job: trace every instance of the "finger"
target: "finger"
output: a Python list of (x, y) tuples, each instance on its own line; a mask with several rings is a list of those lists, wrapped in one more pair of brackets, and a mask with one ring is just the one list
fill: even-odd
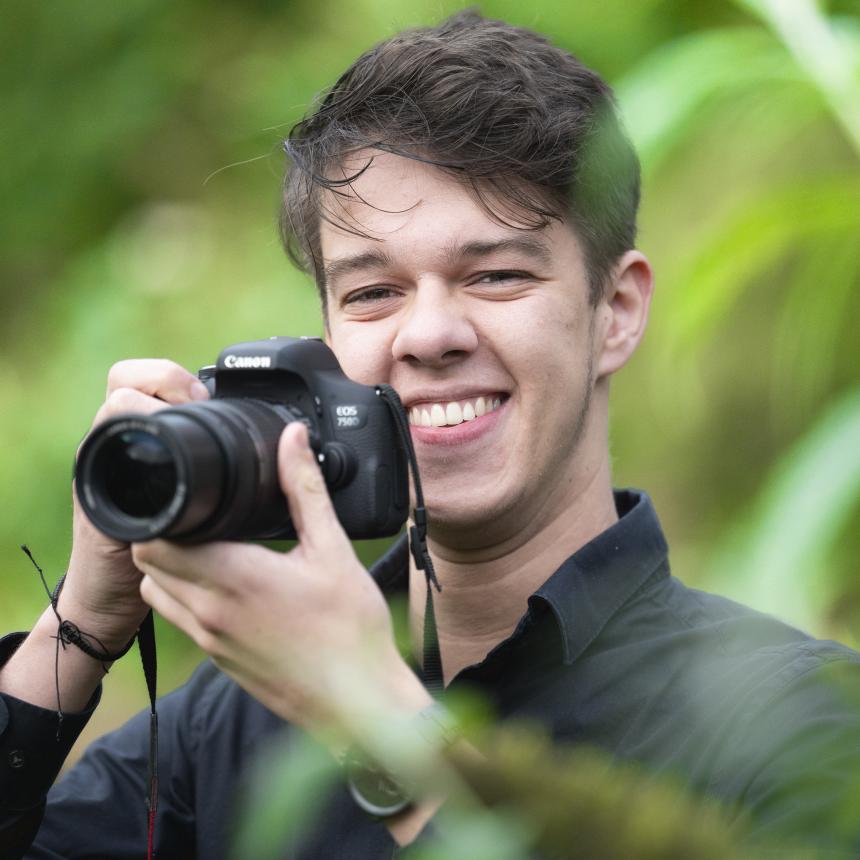
[(76, 459), (91, 431), (115, 415), (132, 413), (141, 414), (151, 414), (168, 406), (162, 401), (151, 397), (131, 388), (120, 388), (113, 391), (95, 415), (90, 430), (78, 446), (76, 453)]
[(93, 422), (93, 427), (116, 415), (129, 413), (144, 414), (150, 414), (168, 406), (165, 402), (145, 394), (133, 388), (122, 387), (112, 391), (105, 402), (97, 412)]
[(208, 398), (208, 391), (195, 375), (174, 362), (163, 359), (135, 359), (118, 362), (109, 370), (107, 391), (108, 397), (118, 388), (132, 388), (169, 403), (175, 404)]
[(318, 548), (346, 538), (335, 512), (316, 458), (309, 444), (307, 428), (300, 422), (291, 422), (284, 430), (280, 438), (278, 456), (279, 476), (281, 487), (288, 501), (290, 513), (299, 541), (308, 549)]
[(250, 544), (241, 544), (230, 542), (212, 542), (190, 546), (176, 544), (165, 540), (155, 540), (132, 544), (132, 558), (138, 568), (148, 574), (151, 570), (160, 579), (165, 576), (195, 584), (209, 590), (218, 590), (229, 595), (254, 586), (251, 578), (257, 575), (266, 575), (271, 566), (270, 553), (262, 547)]
[(142, 579), (140, 585), (140, 593), (142, 598), (150, 607), (174, 626), (181, 630), (187, 635), (201, 648), (208, 651), (206, 646), (213, 647), (211, 634), (207, 633), (199, 623), (194, 614), (185, 603), (178, 599), (167, 590), (151, 575), (145, 575)]
[(132, 558), (136, 567), (148, 575), (153, 574), (159, 582), (163, 576), (192, 583), (211, 584), (211, 577), (207, 576), (207, 571), (229, 566), (229, 560), (224, 558), (225, 551), (229, 550), (229, 544), (219, 543), (185, 547), (163, 540), (154, 540), (145, 542), (132, 544)]

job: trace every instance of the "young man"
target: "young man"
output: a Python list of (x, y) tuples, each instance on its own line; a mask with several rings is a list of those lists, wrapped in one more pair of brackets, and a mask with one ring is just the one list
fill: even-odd
[[(835, 644), (822, 643), (728, 601), (688, 590), (669, 576), (665, 541), (647, 495), (612, 491), (607, 435), (609, 379), (633, 354), (643, 334), (652, 290), (652, 269), (634, 245), (639, 170), (601, 78), (534, 34), (466, 12), (432, 29), (405, 32), (360, 57), (290, 139), (283, 225), (288, 246), (319, 284), (329, 344), (353, 380), (394, 385), (409, 412), (430, 518), (429, 547), (442, 588), (434, 600), (444, 678), (452, 688), (475, 687), (503, 718), (538, 719), (559, 742), (592, 744), (653, 771), (678, 773), (691, 787), (749, 811), (760, 830), (832, 839), (835, 809), (849, 798), (860, 761), (857, 709), (845, 692), (860, 687), (860, 656)], [(424, 574), (410, 566), (402, 543), (367, 576), (339, 526), (301, 425), (292, 424), (280, 439), (280, 477), (301, 542), (286, 556), (252, 545), (218, 543), (188, 548), (161, 541), (125, 547), (97, 534), (76, 507), (73, 555), (57, 610), (115, 653), (130, 639), (150, 606), (190, 635), (215, 660), (161, 704), (161, 797), (155, 837), (164, 856), (223, 857), (225, 829), (239, 776), (261, 739), (290, 726), (317, 734), (336, 723), (359, 743), (373, 718), (412, 720), (433, 700), (395, 645), (385, 595), (408, 589), (412, 635), (419, 655), (426, 609)], [(146, 793), (147, 720), (139, 718), (100, 742), (51, 792), (42, 820), (42, 800), (77, 732), (95, 706), (102, 665), (74, 647), (59, 651), (59, 694), (67, 714), (58, 733), (54, 668), (56, 618), (49, 610), (28, 636), (5, 639), (0, 728), (4, 760), (1, 832), (22, 851), (35, 835), (34, 856), (137, 856), (147, 835), (138, 799)], [(298, 857), (389, 857), (394, 844), (411, 842), (433, 816), (440, 801), (419, 800), (377, 822), (342, 785), (329, 799)], [(166, 361), (128, 361), (113, 367), (99, 421), (116, 412), (146, 412), (207, 396), (191, 374)]]

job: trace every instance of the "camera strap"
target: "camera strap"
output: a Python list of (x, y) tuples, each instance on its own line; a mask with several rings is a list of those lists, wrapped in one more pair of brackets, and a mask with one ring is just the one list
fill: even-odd
[(427, 519), (419, 470), (405, 410), (395, 390), (389, 384), (376, 385), (376, 392), (389, 406), (407, 455), (412, 476), (415, 495), (415, 506), (412, 513), (412, 525), (409, 530), (410, 549), (417, 569), (424, 571), (426, 583), (426, 595), (423, 637), (423, 654), (422, 671), (424, 683), (429, 692), (436, 696), (444, 690), (444, 681), (433, 600), (433, 590), (442, 592), (427, 545)]

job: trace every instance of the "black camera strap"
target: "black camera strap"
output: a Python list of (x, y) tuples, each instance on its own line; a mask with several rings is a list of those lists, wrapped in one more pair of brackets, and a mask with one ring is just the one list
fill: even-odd
[(417, 568), (425, 572), (426, 588), (426, 598), (423, 637), (423, 680), (429, 692), (436, 696), (444, 690), (444, 681), (433, 600), (433, 590), (442, 591), (427, 546), (427, 519), (419, 470), (405, 410), (395, 390), (390, 385), (382, 384), (376, 387), (377, 394), (387, 403), (395, 420), (402, 443), (406, 451), (412, 475), (415, 495), (415, 505), (412, 516), (413, 524), (409, 530), (410, 549)]
[(145, 799), (147, 810), (147, 859), (151, 860), (154, 856), (154, 831), (158, 797), (158, 718), (156, 706), (157, 688), (157, 655), (153, 613), (150, 609), (137, 632), (137, 640), (150, 703), (150, 722), (148, 776), (148, 795)]

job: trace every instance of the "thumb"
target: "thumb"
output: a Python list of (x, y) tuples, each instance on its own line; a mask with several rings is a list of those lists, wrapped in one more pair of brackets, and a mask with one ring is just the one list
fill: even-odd
[(338, 520), (316, 457), (309, 444), (307, 427), (302, 423), (295, 420), (286, 426), (280, 437), (278, 453), (278, 468), (280, 484), (288, 502), (290, 513), (299, 542), (309, 549), (329, 544), (340, 536), (347, 539)]

